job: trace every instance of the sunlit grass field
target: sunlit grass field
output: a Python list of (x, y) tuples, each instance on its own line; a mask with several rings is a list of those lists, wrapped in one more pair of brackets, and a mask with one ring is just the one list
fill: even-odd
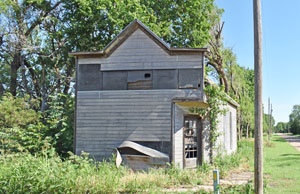
[(273, 194), (300, 194), (300, 153), (286, 141), (280, 137), (276, 135), (272, 137), (271, 142), (264, 146), (264, 172), (266, 179), (267, 186), (266, 193)]

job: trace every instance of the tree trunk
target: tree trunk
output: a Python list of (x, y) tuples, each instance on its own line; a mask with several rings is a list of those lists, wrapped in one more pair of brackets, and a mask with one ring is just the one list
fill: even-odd
[(229, 91), (229, 86), (227, 78), (223, 68), (221, 68), (220, 71), (221, 76), (223, 81), (225, 92), (228, 93)]
[(4, 88), (2, 82), (0, 80), (0, 97), (3, 96), (4, 92)]
[(246, 137), (248, 140), (249, 136), (249, 123), (247, 123), (246, 130)]
[[(241, 139), (241, 123), (240, 125), (241, 121), (239, 115), (237, 118), (237, 123), (238, 137), (239, 142)], [(241, 109), (240, 111), (239, 109), (237, 114), (240, 115)]]
[(13, 60), (11, 64), (10, 75), (10, 93), (14, 96), (16, 96), (17, 86), (17, 71), (20, 66), (20, 61), (21, 53), (20, 51), (16, 51), (16, 53), (14, 55)]
[(27, 68), (31, 76), (32, 82), (33, 83), (36, 95), (35, 99), (37, 97), (41, 97), (41, 91), (38, 81), (37, 77), (36, 77), (34, 69), (33, 69), (27, 60), (22, 61), (24, 62), (24, 64)]

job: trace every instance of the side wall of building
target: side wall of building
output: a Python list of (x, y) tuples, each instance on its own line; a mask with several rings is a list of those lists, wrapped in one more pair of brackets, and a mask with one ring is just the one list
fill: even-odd
[[(216, 145), (214, 149), (213, 155), (215, 156), (219, 154), (223, 155), (230, 154), (231, 154), (237, 150), (237, 109), (236, 107), (229, 104), (225, 105), (227, 106), (221, 107), (226, 110), (226, 111), (225, 115), (219, 115), (218, 119), (219, 121), (217, 128), (219, 134), (220, 134), (218, 138), (217, 139)], [(203, 126), (204, 144), (204, 161), (209, 161), (210, 157), (209, 155), (210, 151), (209, 138), (210, 123), (208, 119), (207, 118), (202, 121)]]

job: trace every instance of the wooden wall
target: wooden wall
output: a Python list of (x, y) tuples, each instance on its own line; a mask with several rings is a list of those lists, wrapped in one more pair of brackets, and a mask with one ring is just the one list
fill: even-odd
[(76, 154), (80, 154), (82, 150), (89, 153), (97, 159), (110, 156), (115, 148), (123, 141), (128, 140), (132, 141), (167, 142), (171, 142), (172, 99), (180, 97), (187, 98), (195, 98), (203, 95), (200, 90), (191, 90), (187, 89), (185, 90), (130, 90), (108, 91), (78, 91), (77, 101), (76, 140)]
[(198, 68), (202, 68), (202, 60), (203, 56), (200, 54), (194, 55), (196, 54), (190, 55), (187, 54), (183, 55), (170, 55), (141, 30), (137, 29), (135, 32), (108, 57), (96, 58), (79, 58), (78, 63), (81, 64), (101, 64), (101, 71), (131, 70), (154, 69), (181, 69)]

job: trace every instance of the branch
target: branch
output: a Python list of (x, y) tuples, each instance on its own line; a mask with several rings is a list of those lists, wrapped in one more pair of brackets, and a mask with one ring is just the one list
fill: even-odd
[(40, 17), (30, 26), (30, 28), (26, 31), (25, 36), (26, 37), (33, 31), (36, 26), (40, 25), (43, 21), (48, 15), (51, 11), (57, 8), (62, 2), (63, 1), (60, 1), (58, 2), (52, 7), (42, 15), (41, 13)]
[(41, 97), (41, 92), (38, 81), (37, 80), (35, 73), (33, 69), (30, 64), (29, 64), (27, 60), (24, 59), (24, 64), (28, 69), (31, 75), (32, 80), (35, 90), (36, 93), (38, 97)]

